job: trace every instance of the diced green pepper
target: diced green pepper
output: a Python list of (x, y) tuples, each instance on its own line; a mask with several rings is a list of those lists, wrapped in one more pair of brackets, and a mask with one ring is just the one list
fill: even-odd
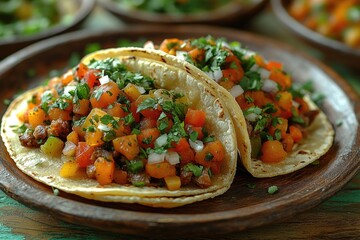
[(59, 157), (61, 156), (64, 145), (64, 142), (60, 139), (56, 137), (52, 136), (50, 136), (43, 145), (40, 146), (41, 151), (47, 155), (53, 157)]

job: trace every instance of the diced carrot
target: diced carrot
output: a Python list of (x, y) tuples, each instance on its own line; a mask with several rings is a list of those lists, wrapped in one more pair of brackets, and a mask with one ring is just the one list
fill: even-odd
[(50, 108), (48, 112), (48, 115), (50, 120), (54, 120), (61, 119), (67, 121), (72, 120), (72, 118), (71, 111), (62, 110), (59, 108)]
[(204, 49), (195, 48), (188, 52), (189, 55), (194, 61), (199, 62), (203, 61), (205, 57), (205, 53)]
[(235, 84), (239, 82), (241, 82), (240, 81), (244, 75), (244, 72), (241, 70), (229, 68), (230, 69), (226, 69), (222, 70), (223, 78), (231, 81), (235, 83)]
[(228, 90), (230, 90), (235, 84), (234, 82), (229, 80), (229, 79), (222, 78), (218, 83), (218, 84)]
[(205, 125), (206, 117), (206, 113), (202, 110), (196, 110), (189, 108), (185, 116), (185, 124), (194, 126), (195, 127), (202, 127)]
[(224, 161), (225, 157), (225, 149), (221, 142), (219, 140), (215, 140), (217, 141), (207, 143), (203, 150), (196, 152), (195, 159), (197, 163), (206, 167), (211, 167), (213, 162), (219, 162)]
[(287, 154), (283, 147), (283, 146), (280, 141), (274, 140), (270, 140), (272, 141), (267, 141), (263, 143), (261, 150), (262, 154), (261, 156), (261, 160), (266, 163), (275, 163), (283, 161), (286, 158)]
[(127, 177), (127, 172), (120, 169), (115, 168), (114, 175), (114, 179), (113, 181), (118, 184), (122, 184), (122, 185), (127, 183), (128, 182)]
[(104, 141), (102, 140), (103, 136), (103, 132), (101, 130), (97, 129), (93, 130), (95, 131), (87, 131), (85, 135), (85, 140), (88, 145), (91, 146), (95, 147), (100, 146), (104, 144)]
[(87, 115), (90, 111), (91, 107), (90, 106), (90, 100), (88, 99), (80, 99), (79, 101), (73, 104), (73, 111), (76, 115), (77, 114), (84, 116)]
[(254, 101), (254, 105), (258, 106), (259, 107), (263, 107), (264, 105), (273, 103), (271, 99), (267, 97), (263, 91), (249, 91), (245, 94), (248, 96)]
[(114, 117), (118, 117), (121, 118), (126, 116), (126, 114), (124, 110), (123, 109), (121, 104), (116, 102), (117, 103), (114, 103), (110, 105), (109, 106), (109, 107), (104, 110), (110, 115)]
[(84, 142), (79, 142), (77, 147), (76, 150), (75, 159), (76, 161), (79, 165), (79, 167), (83, 168), (93, 163), (91, 159), (91, 155), (92, 155), (95, 149), (94, 147), (90, 146)]
[(132, 115), (137, 123), (140, 122), (141, 117), (140, 113), (137, 112), (137, 106), (135, 102), (131, 102), (130, 107), (130, 111), (132, 114)]
[(116, 138), (112, 141), (115, 150), (125, 156), (128, 160), (132, 160), (133, 159), (139, 154), (140, 150), (139, 145), (137, 139), (137, 137), (134, 133), (133, 135), (129, 135)]
[(277, 68), (273, 68), (270, 73), (269, 79), (270, 79), (276, 82), (280, 85), (282, 90), (285, 90), (291, 87), (291, 80), (290, 76), (287, 75), (278, 69)]
[(264, 59), (261, 55), (257, 54), (255, 55), (254, 56), (254, 57), (256, 64), (263, 68), (266, 68), (266, 63)]
[(146, 149), (149, 148), (153, 148), (155, 140), (160, 136), (160, 131), (156, 128), (148, 128), (141, 130), (141, 131), (139, 135), (137, 135), (137, 139), (140, 146)]
[(175, 165), (172, 165), (170, 164), (166, 161), (164, 161), (164, 162), (152, 164), (146, 164), (145, 167), (146, 172), (149, 176), (160, 179), (161, 178), (163, 178), (176, 175), (176, 170)]
[(183, 41), (176, 38), (172, 38), (170, 39), (166, 39), (160, 44), (159, 48), (160, 50), (168, 53), (171, 50), (175, 48), (179, 48), (180, 46), (183, 42)]
[(121, 92), (118, 86), (115, 82), (111, 81), (107, 83), (94, 88), (95, 89), (92, 94), (90, 98), (90, 101), (93, 108), (106, 108), (107, 106), (116, 102), (117, 98)]
[(254, 106), (254, 100), (251, 98), (250, 99), (252, 100), (248, 100), (247, 97), (250, 97), (247, 93), (245, 93), (241, 95), (235, 98), (235, 99), (239, 105), (242, 110), (247, 110), (249, 108)]
[(48, 117), (44, 110), (40, 108), (36, 107), (28, 112), (28, 120), (31, 128), (34, 128), (39, 125), (43, 125), (46, 120), (48, 120)]
[(277, 104), (280, 108), (282, 110), (286, 111), (291, 112), (292, 106), (292, 96), (290, 92), (284, 91), (285, 92), (280, 92), (278, 93), (276, 98), (277, 100)]
[(174, 141), (172, 145), (176, 148), (175, 149), (176, 152), (180, 152), (186, 150), (190, 148), (190, 146), (186, 138), (180, 138), (180, 139), (177, 143), (175, 142)]
[(84, 76), (85, 81), (88, 85), (90, 89), (91, 89), (95, 86), (99, 85), (98, 76), (99, 71), (95, 69), (91, 69), (87, 71)]
[(164, 178), (166, 186), (167, 186), (168, 190), (176, 190), (180, 189), (181, 185), (181, 181), (179, 176), (169, 176)]
[(298, 127), (291, 125), (289, 128), (290, 135), (294, 141), (296, 143), (302, 140), (303, 136), (302, 132)]
[(67, 141), (69, 141), (77, 145), (79, 141), (79, 136), (77, 132), (75, 131), (70, 132), (67, 136)]
[(98, 157), (100, 158), (97, 158), (94, 164), (95, 166), (95, 176), (97, 181), (102, 185), (106, 185), (112, 183), (114, 178), (115, 164), (114, 160), (112, 159), (107, 159), (103, 157)]

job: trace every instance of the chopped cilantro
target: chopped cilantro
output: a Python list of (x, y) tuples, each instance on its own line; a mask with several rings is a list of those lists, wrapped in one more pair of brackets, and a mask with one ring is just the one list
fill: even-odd
[(209, 135), (211, 136), (207, 136), (203, 138), (203, 142), (206, 143), (215, 141), (215, 136), (213, 135)]
[(115, 129), (119, 128), (119, 124), (117, 120), (112, 116), (108, 114), (105, 115), (100, 118), (100, 122), (106, 125), (107, 125), (111, 124)]
[(151, 98), (148, 98), (146, 99), (139, 104), (137, 108), (137, 112), (139, 112), (146, 109), (153, 108), (154, 108), (157, 102), (155, 99)]
[(274, 193), (278, 192), (278, 187), (275, 185), (271, 186), (268, 188), (268, 193), (271, 194), (276, 194)]
[(144, 187), (145, 186), (145, 182), (139, 181), (141, 182), (135, 182), (132, 184), (136, 187)]
[(281, 131), (280, 129), (276, 129), (274, 135), (276, 140), (280, 140), (282, 138)]
[[(75, 90), (75, 94), (76, 98), (81, 99), (79, 100), (85, 99), (89, 99), (90, 95), (90, 90), (89, 86), (85, 83), (81, 83), (77, 85)], [(78, 101), (73, 100), (76, 102)]]
[(261, 90), (262, 86), (262, 82), (260, 73), (253, 71), (247, 71), (240, 82), (240, 86), (245, 90), (243, 91), (256, 90)]
[(130, 125), (135, 122), (135, 118), (133, 116), (131, 112), (129, 115), (128, 113), (128, 115), (124, 117), (125, 125)]
[(96, 89), (95, 89), (93, 93), (93, 97), (98, 101), (99, 101), (103, 93), (103, 89), (99, 88), (98, 88)]
[(27, 128), (25, 124), (22, 124), (22, 125), (18, 127), (13, 131), (19, 134), (21, 134), (25, 133), (28, 128)]
[(201, 176), (203, 170), (203, 166), (199, 165), (191, 164), (193, 163), (188, 163), (188, 164), (184, 166), (184, 170), (190, 172), (192, 172), (193, 173), (195, 177), (197, 177)]
[(135, 128), (133, 128), (131, 134), (134, 134), (139, 135), (141, 132), (139, 129)]
[(150, 136), (147, 138), (142, 139), (142, 143), (145, 144), (150, 144), (152, 140), (152, 136)]
[(102, 139), (103, 139), (104, 142), (109, 142), (116, 138), (116, 132), (114, 130), (110, 130), (108, 131), (104, 131), (104, 135)]
[(194, 131), (191, 132), (189, 137), (192, 142), (195, 142), (197, 140), (198, 136), (198, 132)]
[(134, 174), (141, 172), (143, 170), (144, 166), (143, 161), (135, 159), (136, 160), (126, 161), (126, 165), (129, 172), (132, 173), (136, 173)]

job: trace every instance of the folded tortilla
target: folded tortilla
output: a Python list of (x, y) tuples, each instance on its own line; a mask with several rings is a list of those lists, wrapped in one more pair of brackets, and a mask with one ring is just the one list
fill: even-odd
[(135, 203), (156, 207), (175, 207), (215, 197), (225, 192), (230, 186), (235, 175), (237, 158), (237, 139), (233, 123), (225, 103), (218, 95), (217, 91), (191, 71), (186, 64), (173, 64), (178, 62), (170, 56), (155, 51), (133, 48), (126, 48), (122, 49), (109, 49), (96, 52), (85, 57), (81, 62), (87, 64), (93, 59), (118, 58), (130, 72), (138, 72), (153, 79), (157, 88), (180, 91), (186, 95), (192, 108), (205, 110), (207, 116), (206, 127), (224, 146), (226, 154), (220, 173), (212, 177), (212, 186), (205, 188), (201, 188), (191, 185), (182, 187), (178, 190), (173, 191), (159, 187), (137, 187), (130, 185), (121, 185), (113, 183), (101, 187), (95, 179), (78, 179), (64, 178), (60, 176), (60, 169), (67, 158), (52, 158), (42, 153), (40, 149), (28, 148), (21, 146), (18, 136), (13, 130), (14, 125), (21, 125), (17, 115), (26, 109), (28, 99), (42, 87), (30, 90), (19, 96), (13, 101), (2, 118), (1, 131), (1, 136), (9, 154), (19, 169), (34, 179), (57, 189), (91, 199), (114, 202)]

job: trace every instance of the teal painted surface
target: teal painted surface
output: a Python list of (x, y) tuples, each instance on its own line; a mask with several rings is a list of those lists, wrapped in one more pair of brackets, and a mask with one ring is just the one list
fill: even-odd
[(13, 234), (11, 228), (8, 227), (2, 224), (0, 224), (0, 239), (13, 240), (22, 240), (26, 238), (24, 236), (16, 235), (18, 234)]

